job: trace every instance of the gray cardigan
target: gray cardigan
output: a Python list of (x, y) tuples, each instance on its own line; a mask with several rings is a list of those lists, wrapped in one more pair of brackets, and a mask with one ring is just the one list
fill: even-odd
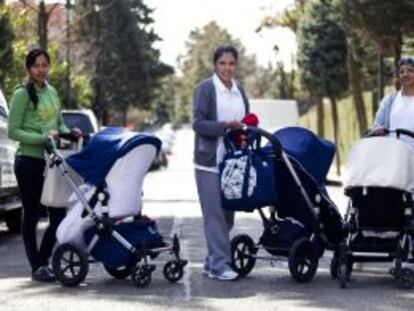
[(383, 98), (380, 104), (380, 106), (376, 114), (374, 124), (374, 128), (384, 128), (389, 129), (390, 121), (390, 117), (392, 105), (395, 99), (397, 94), (393, 93), (388, 95)]
[[(195, 164), (208, 167), (214, 167), (217, 165), (216, 160), (216, 152), (218, 140), (218, 137), (225, 135), (225, 122), (221, 122), (217, 121), (217, 112), (216, 93), (212, 77), (200, 82), (196, 87), (193, 98), (193, 105), (192, 109), (193, 117), (192, 127), (195, 132), (194, 153), (194, 160)], [(249, 113), (249, 102), (242, 87), (237, 84), (238, 87), (243, 98), (246, 114)]]

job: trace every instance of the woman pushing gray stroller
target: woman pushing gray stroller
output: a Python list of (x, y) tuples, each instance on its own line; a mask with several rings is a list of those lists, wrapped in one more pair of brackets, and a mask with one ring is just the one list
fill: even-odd
[(331, 273), (333, 277), (338, 277), (342, 288), (346, 287), (351, 275), (354, 262), (393, 262), (393, 267), (390, 271), (400, 288), (411, 288), (414, 284), (414, 272), (407, 264), (413, 262), (413, 251), (412, 242), (414, 230), (412, 218), (413, 212), (412, 202), (414, 161), (413, 157), (414, 139), (414, 126), (412, 121), (414, 116), (414, 58), (402, 58), (399, 62), (395, 72), (402, 89), (384, 97), (376, 114), (373, 130), (367, 136), (356, 143), (351, 150), (348, 159), (348, 177), (346, 183), (345, 194), (350, 198), (346, 217), (348, 232), (346, 239), (341, 243), (333, 258), (331, 266)]

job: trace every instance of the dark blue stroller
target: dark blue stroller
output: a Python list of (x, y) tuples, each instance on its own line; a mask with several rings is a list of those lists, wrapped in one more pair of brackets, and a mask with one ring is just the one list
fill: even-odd
[[(142, 201), (142, 185), (143, 179), (161, 147), (161, 141), (152, 135), (135, 133), (121, 128), (108, 128), (95, 135), (81, 152), (71, 155), (65, 160), (57, 148), (53, 140), (48, 141), (46, 148), (50, 164), (58, 168), (73, 191), (75, 203), (58, 228), (57, 237), (59, 243), (53, 255), (53, 268), (58, 280), (65, 286), (76, 286), (86, 278), (90, 262), (101, 262), (108, 273), (121, 280), (130, 276), (137, 287), (147, 287), (151, 281), (151, 275), (156, 266), (148, 261), (162, 252), (170, 252), (174, 258), (166, 263), (163, 270), (164, 277), (171, 282), (176, 282), (182, 278), (187, 261), (180, 258), (180, 246), (177, 236), (173, 237), (171, 244), (167, 244), (157, 230), (155, 222), (141, 215)], [(68, 167), (74, 170), (85, 181), (85, 185), (78, 187), (68, 173)]]
[[(256, 170), (256, 189), (251, 194), (252, 200), (247, 200), (247, 205), (236, 207), (230, 203), (230, 199), (223, 194), (223, 207), (227, 209), (250, 212), (257, 209), (262, 219), (264, 230), (257, 244), (250, 236), (243, 234), (235, 236), (231, 241), (232, 251), (232, 267), (241, 276), (245, 276), (251, 272), (257, 259), (262, 259), (271, 261), (287, 257), (291, 277), (299, 282), (308, 282), (315, 276), (319, 260), (326, 248), (331, 248), (339, 242), (344, 235), (342, 219), (335, 205), (329, 198), (324, 186), (325, 180), (335, 152), (334, 144), (318, 137), (307, 129), (296, 127), (284, 128), (274, 133), (273, 135), (259, 128), (247, 127), (247, 145), (248, 153), (254, 157), (260, 157), (262, 163), (267, 163), (265, 166), (272, 171), (272, 175), (260, 173), (263, 169), (251, 164)], [(273, 189), (266, 192), (272, 191), (273, 195), (264, 200), (262, 194), (256, 199), (255, 192), (259, 193), (266, 183), (272, 185)], [(260, 249), (264, 249), (272, 256), (262, 256), (256, 255)], [(269, 141), (265, 147), (260, 147), (262, 137)], [(229, 157), (223, 160), (222, 169), (226, 166)], [(238, 153), (230, 148), (227, 154)], [(269, 212), (264, 212), (263, 207), (269, 207)]]

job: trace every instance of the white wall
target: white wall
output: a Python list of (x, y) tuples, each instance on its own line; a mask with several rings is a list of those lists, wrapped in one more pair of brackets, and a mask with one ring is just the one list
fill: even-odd
[(250, 99), (250, 111), (258, 116), (259, 120), (259, 127), (271, 132), (279, 128), (290, 126), (297, 126), (299, 123), (299, 115), (296, 100), (287, 100), (265, 99)]

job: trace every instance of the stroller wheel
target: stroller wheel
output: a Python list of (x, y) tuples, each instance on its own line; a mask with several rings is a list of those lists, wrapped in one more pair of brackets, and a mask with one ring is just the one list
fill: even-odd
[(152, 271), (156, 270), (154, 265), (142, 264), (144, 265), (138, 265), (132, 269), (132, 278), (133, 282), (136, 287), (144, 288), (148, 286), (151, 282), (152, 278)]
[(87, 255), (81, 248), (76, 245), (68, 243), (63, 244), (58, 246), (55, 251), (52, 259), (53, 269), (57, 279), (65, 286), (76, 286), (82, 282), (85, 278), (87, 274), (89, 269), (89, 265)]
[(112, 276), (117, 279), (124, 279), (131, 275), (134, 263), (126, 263), (125, 265), (115, 268), (110, 266), (104, 265), (105, 270)]
[(411, 269), (407, 268), (402, 268), (396, 277), (398, 287), (401, 289), (411, 289), (414, 285), (414, 273)]
[(165, 265), (163, 269), (163, 274), (166, 279), (170, 282), (174, 283), (178, 281), (183, 277), (184, 273), (184, 267), (186, 263), (180, 261), (174, 260), (170, 261), (168, 261)]
[(299, 238), (293, 245), (289, 253), (288, 264), (291, 276), (298, 282), (302, 283), (310, 281), (314, 276), (317, 270), (318, 266), (318, 259), (315, 254), (314, 249), (312, 243), (306, 238)]
[(234, 271), (238, 273), (241, 278), (249, 274), (255, 265), (256, 258), (252, 256), (256, 255), (257, 249), (252, 239), (247, 235), (236, 235), (231, 241), (231, 246), (232, 262), (231, 264)]

